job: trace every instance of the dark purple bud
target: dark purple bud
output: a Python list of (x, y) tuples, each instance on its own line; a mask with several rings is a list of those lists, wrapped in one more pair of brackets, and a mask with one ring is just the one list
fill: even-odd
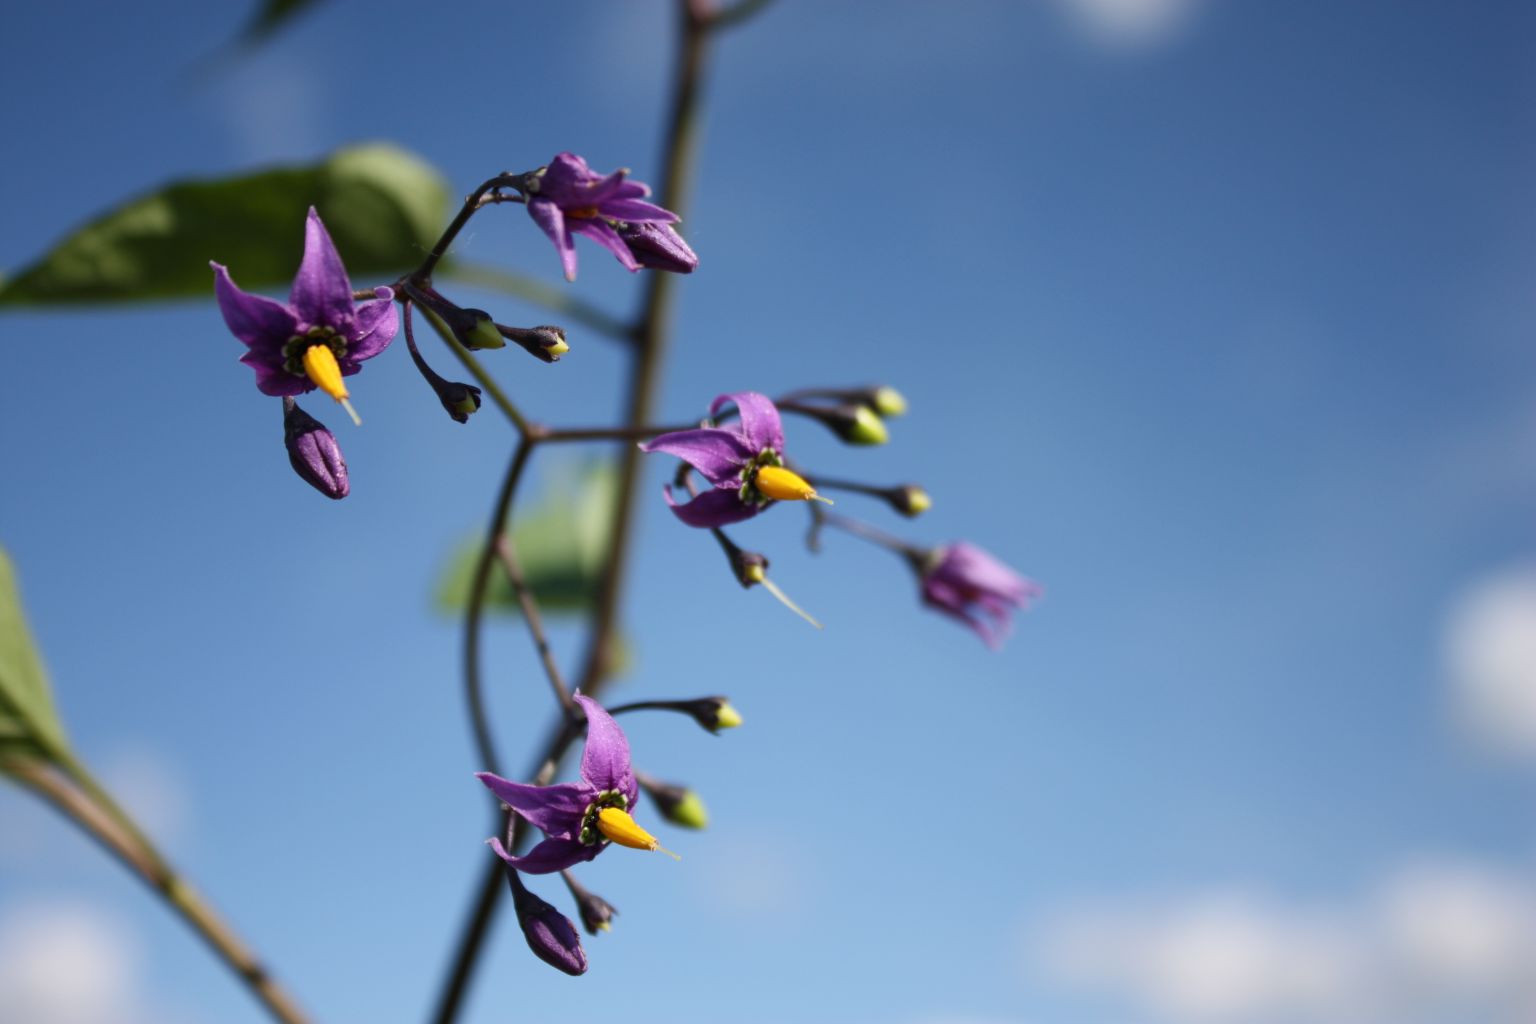
[(674, 702), (674, 708), (693, 717), (700, 726), (713, 733), (723, 729), (735, 728), (742, 724), (742, 717), (725, 696), (711, 696), (687, 701)]
[(512, 891), (517, 919), (530, 949), (539, 959), (565, 973), (575, 976), (585, 973), (588, 966), (587, 957), (573, 923), (556, 909), (524, 886), (517, 871), (509, 867), (507, 873)]
[(601, 932), (610, 931), (612, 918), (617, 914), (616, 909), (604, 899), (592, 893), (577, 882), (571, 872), (568, 870), (561, 873), (577, 903), (580, 918), (587, 933), (594, 936)]
[(293, 398), (287, 396), (284, 400), (284, 441), (292, 467), (298, 475), (325, 496), (338, 500), (347, 496), (350, 489), (346, 464), (336, 439), (326, 427), (299, 407)]
[(657, 223), (626, 223), (619, 227), (618, 233), (638, 263), (647, 268), (678, 273), (692, 273), (698, 266), (698, 257), (671, 225)]
[(569, 350), (563, 328), (551, 325), (543, 325), (530, 328), (523, 328), (497, 324), (496, 329), (501, 336), (514, 342), (539, 359), (548, 363), (553, 363)]

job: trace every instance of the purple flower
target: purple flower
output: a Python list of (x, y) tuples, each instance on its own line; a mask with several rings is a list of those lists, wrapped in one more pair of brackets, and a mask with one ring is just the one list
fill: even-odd
[(822, 500), (807, 481), (783, 466), (784, 439), (779, 411), (768, 397), (752, 391), (719, 395), (710, 406), (710, 415), (714, 418), (727, 403), (736, 405), (740, 423), (725, 427), (707, 427), (664, 434), (640, 446), (643, 451), (676, 455), (700, 472), (714, 486), (683, 505), (674, 501), (670, 486), (665, 490), (666, 500), (680, 520), (693, 527), (719, 527), (751, 518), (774, 500)]
[(692, 269), (698, 260), (671, 228), (661, 227), (641, 238), (641, 225), (670, 225), (680, 219), (673, 213), (643, 200), (651, 191), (644, 183), (626, 180), (628, 172), (622, 169), (605, 176), (593, 172), (582, 157), (566, 152), (557, 155), (546, 168), (529, 178), (527, 203), (528, 213), (556, 245), (567, 280), (575, 280), (577, 263), (573, 234), (583, 234), (609, 250), (630, 272), (649, 266), (671, 270)]
[(291, 465), (298, 475), (325, 496), (338, 500), (347, 496), (350, 488), (346, 464), (335, 438), (326, 427), (299, 407), (293, 398), (284, 398), (284, 438)]
[(577, 693), (575, 697), (587, 716), (587, 736), (580, 769), (581, 781), (542, 787), (517, 783), (489, 773), (477, 773), (477, 778), (509, 807), (548, 836), (522, 857), (515, 856), (497, 839), (488, 840), (495, 853), (517, 870), (533, 874), (551, 873), (594, 858), (612, 842), (638, 849), (661, 850), (655, 838), (638, 826), (628, 812), (638, 800), (639, 787), (631, 766), (628, 742), (614, 719), (595, 701)]
[(971, 627), (990, 648), (997, 649), (1011, 627), (1011, 608), (1025, 609), (1030, 601), (1040, 596), (1044, 591), (1038, 584), (1018, 574), (981, 549), (964, 542), (958, 542), (932, 550), (928, 555), (925, 565), (920, 571), (923, 602)]
[(258, 390), (272, 396), (293, 396), (320, 388), (352, 412), (342, 378), (360, 372), (361, 362), (382, 352), (394, 337), (398, 324), (389, 287), (375, 288), (375, 299), (356, 306), (351, 285), (340, 258), (317, 212), (312, 207), (307, 216), (303, 258), (286, 304), (238, 289), (224, 266), (213, 261), (217, 300), (229, 330), (250, 349), (240, 360), (255, 370)]

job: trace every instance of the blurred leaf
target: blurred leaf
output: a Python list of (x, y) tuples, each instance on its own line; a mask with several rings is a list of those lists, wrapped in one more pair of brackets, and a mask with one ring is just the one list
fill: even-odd
[(11, 562), (4, 550), (0, 548), (0, 764), (17, 756), (46, 757), (49, 752), (65, 748), (63, 731), (54, 707), (47, 678), (32, 641), (22, 608)]
[(254, 18), (244, 33), (244, 42), (251, 43), (261, 41), (272, 34), (285, 23), (297, 15), (314, 6), (319, 0), (262, 0)]
[[(528, 586), (536, 598), (541, 613), (584, 612), (592, 603), (609, 534), (617, 479), (610, 463), (595, 463), (556, 482), (532, 510), (515, 518), (512, 535)], [(438, 604), (443, 611), (453, 613), (465, 609), (481, 542), (475, 539), (465, 544), (451, 561), (439, 587)], [(493, 572), (487, 594), (486, 610), (519, 614), (518, 601), (504, 571), (497, 567)]]
[(238, 177), (175, 183), (121, 205), (68, 236), (44, 257), (0, 283), (0, 304), (27, 305), (125, 301), (213, 295), (209, 259), (228, 265), (235, 280), (245, 289), (288, 287), (301, 259), (305, 213), (312, 204), (319, 210), (357, 287), (411, 268), (432, 247), (446, 222), (449, 190), (439, 173), (413, 154), (383, 143), (339, 149), (319, 164), (274, 169)]

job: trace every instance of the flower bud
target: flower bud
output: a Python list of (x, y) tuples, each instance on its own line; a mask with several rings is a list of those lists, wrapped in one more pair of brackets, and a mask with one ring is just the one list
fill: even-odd
[(589, 935), (596, 935), (600, 932), (610, 931), (612, 918), (617, 914), (616, 909), (604, 899), (592, 893), (577, 882), (570, 871), (566, 870), (561, 873), (578, 905), (578, 909), (584, 928)]
[(883, 420), (872, 408), (863, 404), (846, 403), (835, 406), (815, 406), (785, 401), (778, 404), (779, 410), (797, 413), (816, 420), (824, 425), (846, 443), (854, 445), (869, 446), (885, 444), (890, 438)]
[(867, 390), (867, 396), (860, 400), (884, 417), (891, 418), (900, 417), (907, 412), (908, 406), (905, 397), (894, 388), (887, 386), (878, 386)]
[(907, 484), (888, 489), (882, 495), (895, 511), (909, 518), (914, 518), (931, 508), (932, 504), (931, 498), (925, 490), (917, 485)]
[(463, 423), (482, 406), (481, 389), (473, 385), (442, 380), (442, 387), (434, 386), (442, 406), (456, 422)]
[(292, 467), (298, 475), (325, 496), (338, 500), (347, 496), (350, 489), (346, 464), (336, 439), (323, 424), (308, 414), (291, 398), (284, 398), (284, 441)]
[(455, 329), (455, 334), (465, 347), (472, 350), (499, 349), (505, 347), (505, 342), (489, 314), (479, 309), (467, 309), (462, 311), (472, 319), (472, 325), (463, 330)]
[(690, 715), (704, 728), (713, 733), (720, 730), (739, 727), (744, 722), (739, 712), (722, 696), (712, 696), (688, 701), (676, 701), (676, 709)]
[(517, 871), (509, 867), (507, 872), (512, 892), (518, 922), (531, 951), (544, 962), (570, 975), (581, 975), (588, 969), (587, 957), (573, 923), (555, 908), (525, 887), (521, 881)]
[(638, 780), (647, 793), (655, 802), (662, 817), (671, 823), (683, 827), (699, 830), (706, 828), (708, 821), (707, 810), (702, 800), (696, 792), (683, 786), (661, 782), (650, 777), (637, 775)]
[(618, 228), (618, 233), (634, 257), (643, 267), (677, 273), (692, 273), (697, 267), (699, 259), (672, 226), (650, 223), (631, 224), (627, 223)]
[(496, 328), (500, 335), (514, 342), (539, 359), (548, 363), (553, 363), (569, 350), (563, 328), (551, 325), (544, 325), (531, 328), (521, 328), (497, 324)]

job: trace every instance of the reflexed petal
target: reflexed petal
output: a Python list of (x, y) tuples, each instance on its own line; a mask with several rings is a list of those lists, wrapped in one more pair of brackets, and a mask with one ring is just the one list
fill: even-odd
[(580, 199), (582, 205), (596, 206), (606, 203), (609, 199), (618, 197), (623, 191), (628, 171), (619, 170), (596, 180), (583, 190)]
[(290, 302), (301, 320), (312, 326), (318, 325), (339, 327), (350, 322), (354, 310), (351, 285), (338, 253), (316, 210), (311, 206), (306, 222), (304, 256), (290, 293)]
[(252, 368), (256, 374), (258, 391), (274, 397), (295, 396), (314, 390), (315, 386), (307, 377), (302, 377), (289, 373), (282, 367), (280, 355), (275, 362), (269, 354), (252, 349), (240, 358), (240, 362)]
[(734, 431), (716, 428), (699, 428), (663, 434), (639, 446), (646, 453), (661, 452), (679, 457), (699, 471), (714, 485), (740, 485), (739, 471), (750, 462), (756, 451), (748, 448)]
[(566, 222), (570, 230), (594, 240), (607, 249), (632, 273), (641, 269), (641, 265), (614, 228), (605, 221), (582, 218), (569, 218)]
[(946, 547), (942, 559), (932, 572), (931, 576), (947, 582), (976, 597), (980, 595), (994, 595), (1022, 608), (1032, 599), (1038, 597), (1042, 591), (1039, 585), (1015, 572), (980, 548), (965, 542), (956, 542)]
[(664, 492), (667, 502), (676, 516), (687, 525), (703, 528), (719, 527), (742, 521), (758, 514), (761, 510), (760, 506), (741, 501), (737, 489), (716, 488), (704, 492), (685, 504), (677, 504), (672, 495), (672, 490), (669, 485)]
[(215, 275), (215, 286), (217, 301), (228, 328), (235, 337), (246, 345), (258, 350), (276, 352), (296, 333), (297, 321), (292, 311), (286, 306), (267, 297), (245, 292), (235, 285), (225, 266), (211, 262)]
[(926, 604), (955, 619), (975, 631), (989, 648), (995, 650), (1001, 647), (1005, 633), (995, 628), (979, 616), (969, 613), (966, 600), (958, 591), (944, 583), (930, 580), (923, 587), (923, 599)]
[(496, 837), (487, 841), (494, 852), (506, 862), (521, 871), (531, 874), (546, 874), (562, 870), (578, 863), (591, 860), (608, 845), (605, 841), (587, 847), (576, 840), (560, 839), (547, 839), (534, 846), (528, 853), (520, 857), (514, 857)]
[(633, 223), (675, 223), (680, 219), (676, 214), (656, 205), (636, 199), (607, 199), (600, 205), (600, 212), (607, 217)]
[(392, 299), (393, 291), (388, 288), (378, 288), (376, 294), (383, 293), (377, 300), (366, 302), (356, 309), (356, 332), (348, 347), (347, 358), (358, 362), (371, 358), (384, 350), (394, 338), (398, 330), (398, 314)]
[(754, 456), (766, 447), (781, 455), (784, 447), (784, 441), (781, 418), (774, 403), (764, 395), (754, 392), (741, 392), (719, 395), (710, 406), (710, 416), (717, 416), (721, 408), (728, 403), (734, 404), (739, 411), (742, 435)]
[(595, 701), (578, 693), (574, 698), (587, 714), (587, 731), (581, 766), (581, 776), (589, 784), (599, 790), (618, 789), (633, 804), (638, 792), (638, 786), (631, 766), (630, 749), (625, 735), (612, 716)]
[(574, 207), (591, 204), (585, 201), (587, 189), (602, 179), (593, 172), (582, 157), (568, 152), (562, 152), (551, 160), (541, 181), (538, 195), (563, 206)]
[(573, 239), (567, 227), (563, 212), (557, 204), (546, 199), (536, 197), (529, 200), (527, 207), (529, 214), (554, 243), (560, 256), (564, 274), (568, 281), (574, 281), (576, 276), (577, 260)]
[(490, 773), (477, 773), (476, 777), (496, 796), (521, 816), (553, 838), (574, 838), (580, 827), (583, 814), (596, 795), (590, 787), (571, 783), (549, 786), (535, 786), (510, 781)]

